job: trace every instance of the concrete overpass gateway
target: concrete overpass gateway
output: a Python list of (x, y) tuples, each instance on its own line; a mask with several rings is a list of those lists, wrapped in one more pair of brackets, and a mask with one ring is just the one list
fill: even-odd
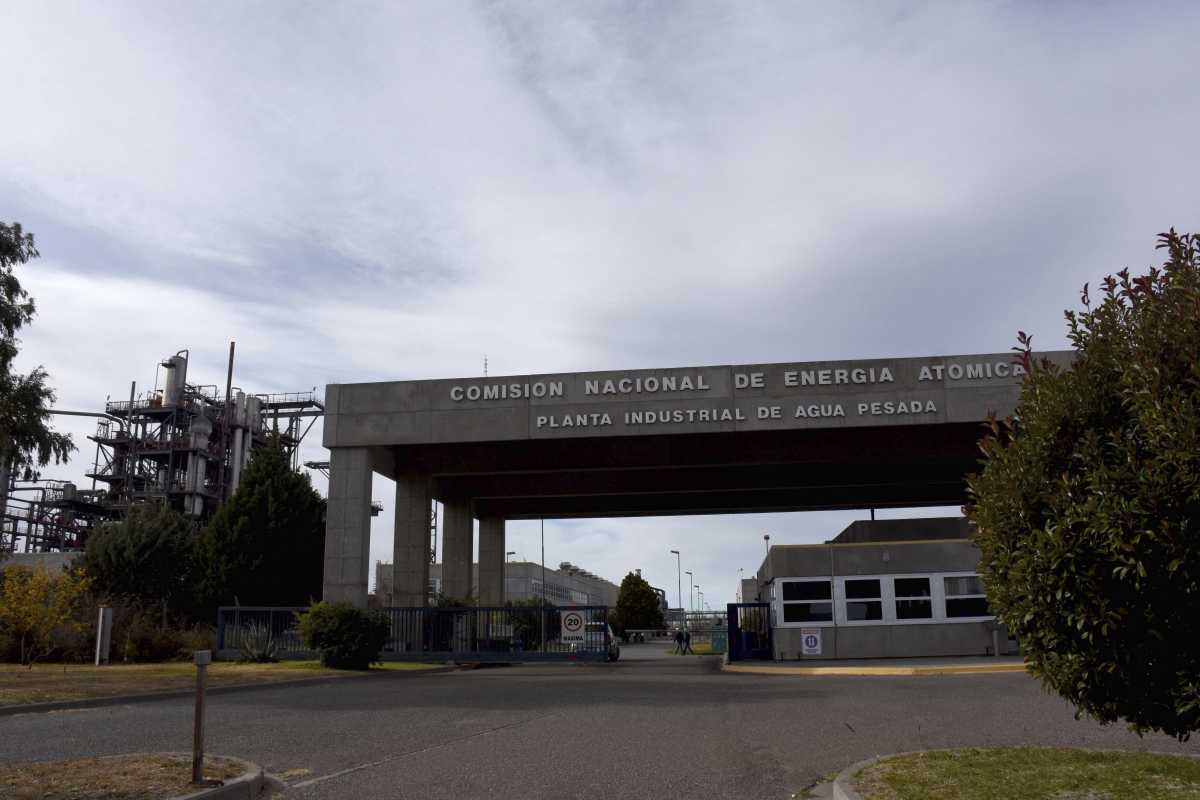
[[(700, 514), (957, 505), (965, 500), (965, 476), (977, 467), (982, 422), (991, 414), (1009, 415), (1019, 399), (1022, 370), (1007, 353), (896, 359), (722, 366), (329, 385), (323, 443), (331, 450), (323, 596), (365, 606), (368, 591), (371, 479), (376, 472), (395, 480), (394, 595), (398, 606), (424, 606), (430, 559), (429, 512), (434, 499), (443, 503), (443, 592), (465, 598), (472, 586), (473, 521), (479, 519), (479, 603), (503, 604), (506, 519)], [(1070, 352), (1042, 354), (1065, 365)]]

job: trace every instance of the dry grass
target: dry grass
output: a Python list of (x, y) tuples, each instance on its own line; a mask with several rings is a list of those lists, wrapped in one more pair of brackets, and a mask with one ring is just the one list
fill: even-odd
[(1017, 797), (1030, 800), (1200, 800), (1200, 760), (1143, 753), (1094, 752), (1063, 748), (1019, 747), (930, 752), (890, 758), (868, 767), (856, 777), (855, 786), (866, 800), (1000, 800)]
[[(0, 796), (14, 800), (145, 800), (159, 800), (185, 794), (197, 789), (190, 785), (191, 759), (188, 755), (135, 754), (106, 758), (91, 758), (0, 767)], [(217, 758), (205, 758), (205, 778), (209, 780), (228, 780), (242, 774), (242, 766)]]
[[(11, 664), (0, 664), (0, 706), (148, 693), (191, 688), (195, 685), (196, 667), (188, 662), (153, 664), (119, 664), (97, 667), (86, 665), (35, 665), (33, 669)], [(328, 676), (348, 676), (360, 673), (322, 668), (316, 661), (290, 661), (274, 664), (245, 664), (222, 662), (211, 664), (208, 669), (208, 687), (249, 683), (268, 683), (305, 677)], [(380, 669), (385, 671), (428, 668), (436, 665), (401, 662), (389, 662)]]

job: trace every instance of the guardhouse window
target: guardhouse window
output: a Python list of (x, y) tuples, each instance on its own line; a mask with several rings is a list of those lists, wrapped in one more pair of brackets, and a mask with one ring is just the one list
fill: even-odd
[(846, 579), (844, 583), (845, 605), (845, 615), (848, 622), (883, 620), (883, 604), (881, 590), (881, 579), (875, 579)]
[(816, 580), (793, 580), (781, 582), (781, 594), (784, 622), (833, 622), (832, 581), (826, 578)]
[(933, 615), (933, 608), (930, 578), (894, 578), (894, 589), (896, 616), (897, 620), (909, 620), (932, 619)]
[(976, 575), (971, 576), (947, 577), (943, 578), (944, 583), (946, 614), (946, 618), (983, 617), (991, 616), (981, 579)]

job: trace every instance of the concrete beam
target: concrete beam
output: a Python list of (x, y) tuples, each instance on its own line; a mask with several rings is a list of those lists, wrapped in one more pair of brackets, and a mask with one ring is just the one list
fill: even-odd
[(336, 448), (331, 449), (322, 597), (329, 602), (349, 602), (364, 609), (367, 604), (370, 536), (370, 508), (373, 471), (368, 447)]
[(392, 604), (398, 607), (419, 607), (426, 606), (429, 578), (431, 527), (431, 509), (430, 480), (428, 475), (416, 473), (403, 473), (395, 475), (395, 505)]
[(479, 520), (479, 606), (501, 606), (505, 602), (505, 519), (496, 517), (486, 517)]
[(442, 594), (457, 600), (464, 600), (471, 595), (473, 580), (472, 570), (473, 560), (473, 518), (470, 500), (456, 499), (444, 501)]

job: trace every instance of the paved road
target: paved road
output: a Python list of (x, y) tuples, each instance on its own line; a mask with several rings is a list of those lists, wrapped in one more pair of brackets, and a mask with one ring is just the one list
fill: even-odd
[[(1025, 675), (808, 678), (720, 674), (715, 657), (674, 658), (601, 665), (530, 666), (417, 677), (380, 676), (309, 687), (267, 689), (210, 698), (209, 750), (246, 757), (289, 779), (289, 797), (375, 799), (434, 798), (659, 798), (733, 796), (780, 799), (844, 765), (878, 753), (949, 746), (1036, 743), (1200, 753), (1200, 742), (1182, 745), (1162, 736), (1139, 739), (1123, 729), (1074, 720), (1070, 709)], [(182, 700), (78, 711), (0, 718), (0, 762), (190, 747), (190, 706)]]

